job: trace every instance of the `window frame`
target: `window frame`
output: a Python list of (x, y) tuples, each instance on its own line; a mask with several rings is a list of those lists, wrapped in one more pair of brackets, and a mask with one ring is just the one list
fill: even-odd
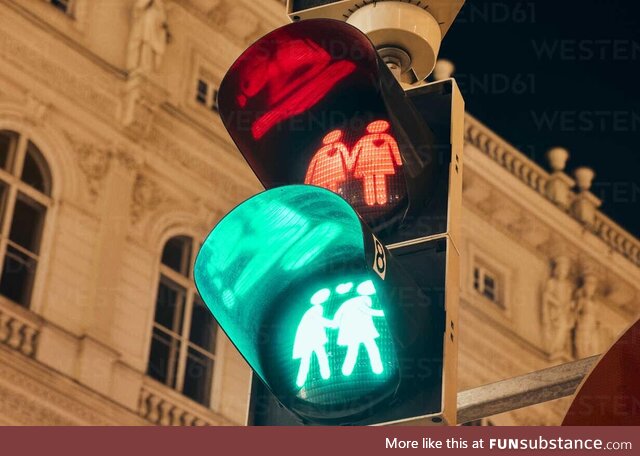
[(76, 1), (77, 0), (67, 0), (67, 5), (66, 3), (65, 9), (60, 8), (59, 6), (54, 4), (54, 0), (45, 0), (50, 6), (54, 8), (61, 13), (71, 18), (75, 17), (74, 13), (74, 9)]
[[(473, 289), (484, 298), (490, 301), (499, 307), (503, 309), (505, 308), (502, 296), (502, 282), (500, 276), (482, 263), (476, 262), (473, 266)], [(487, 279), (489, 279), (493, 282), (492, 289), (493, 298), (487, 294)], [(476, 280), (477, 278), (477, 287), (476, 284)], [(476, 272), (478, 277), (476, 278)]]
[[(151, 329), (150, 333), (146, 375), (156, 382), (172, 390), (201, 407), (214, 411), (218, 409), (221, 384), (220, 380), (223, 362), (224, 340), (220, 326), (215, 322), (217, 328), (215, 336), (214, 353), (209, 352), (190, 341), (190, 333), (192, 321), (194, 302), (198, 294), (193, 277), (193, 263), (199, 250), (199, 245), (196, 241), (197, 237), (188, 234), (178, 233), (167, 237), (162, 244), (162, 248), (159, 254), (158, 269), (151, 321)], [(148, 368), (150, 360), (152, 339), (156, 330), (160, 331), (165, 335), (179, 342), (174, 384), (172, 387), (169, 381), (163, 382), (149, 375)], [(203, 404), (183, 393), (187, 362), (190, 347), (213, 361), (209, 394), (209, 404)], [(163, 280), (171, 282), (184, 290), (184, 302), (180, 334), (156, 322), (155, 313), (158, 303), (158, 294)], [(168, 242), (177, 237), (183, 237), (189, 240), (191, 244), (188, 274), (184, 275), (162, 262), (162, 254)], [(167, 363), (172, 362), (168, 358)]]
[[(45, 275), (43, 264), (43, 260), (48, 247), (48, 228), (53, 206), (53, 179), (51, 165), (46, 156), (38, 146), (38, 142), (29, 131), (9, 125), (0, 125), (0, 131), (13, 133), (17, 135), (17, 140), (13, 151), (10, 151), (5, 167), (0, 169), (0, 180), (5, 186), (4, 201), (0, 202), (0, 279), (2, 276), (4, 265), (9, 246), (35, 262), (35, 270), (29, 292), (29, 296), (25, 304), (14, 301), (8, 297), (0, 294), (0, 301), (34, 312), (39, 306), (39, 278)], [(45, 208), (42, 223), (39, 232), (39, 243), (38, 254), (23, 247), (10, 239), (11, 225), (13, 221), (17, 202), (20, 198), (20, 193)], [(30, 143), (42, 156), (48, 174), (44, 177), (50, 181), (46, 183), (49, 195), (32, 187), (22, 180), (22, 174)]]
[[(201, 44), (193, 40), (189, 40), (187, 46), (189, 50), (185, 55), (185, 64), (190, 69), (184, 75), (181, 85), (183, 92), (183, 98), (180, 103), (182, 107), (186, 108), (188, 113), (193, 117), (194, 121), (199, 123), (207, 129), (217, 129), (217, 127), (222, 125), (217, 106), (213, 110), (212, 105), (215, 100), (215, 92), (219, 90), (220, 83), (227, 69), (219, 63), (219, 59), (214, 58), (211, 54), (210, 49), (203, 48)], [(207, 102), (204, 104), (196, 99), (198, 92), (198, 84), (201, 79), (208, 85)], [(208, 116), (205, 112), (209, 112)]]
[[(213, 80), (204, 75), (204, 71), (200, 71), (196, 76), (195, 81), (195, 87), (192, 94), (193, 101), (197, 105), (207, 110), (212, 113), (217, 114), (218, 110), (217, 95), (218, 97), (219, 86), (215, 84)], [(206, 86), (206, 93), (203, 101), (201, 101), (200, 94), (200, 87), (201, 83)]]

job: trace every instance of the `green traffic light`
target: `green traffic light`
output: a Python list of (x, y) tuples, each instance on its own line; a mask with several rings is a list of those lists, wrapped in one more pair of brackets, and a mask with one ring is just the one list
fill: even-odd
[(365, 251), (365, 236), (362, 223), (353, 209), (342, 198), (327, 190), (312, 186), (296, 185), (272, 189), (245, 201), (220, 221), (204, 242), (195, 264), (195, 280), (202, 298), (224, 331), (253, 369), (281, 401), (293, 402), (292, 409), (302, 415), (326, 416), (328, 411), (339, 417), (363, 412), (372, 397), (384, 397), (397, 386), (398, 366), (392, 337), (383, 309), (392, 303), (385, 301), (384, 281), (374, 273)]

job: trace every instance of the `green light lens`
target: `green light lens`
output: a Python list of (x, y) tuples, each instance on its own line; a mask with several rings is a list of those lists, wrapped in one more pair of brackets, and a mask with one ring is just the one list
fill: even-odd
[(398, 366), (391, 336), (383, 309), (388, 303), (382, 302), (377, 287), (385, 286), (366, 261), (362, 224), (354, 211), (343, 199), (329, 191), (317, 187), (297, 185), (278, 188), (261, 193), (238, 206), (217, 225), (205, 241), (196, 261), (195, 278), (201, 296), (223, 329), (254, 370), (282, 401), (293, 399), (292, 408), (300, 414), (326, 416), (329, 410), (338, 418), (362, 413), (373, 395), (382, 396), (395, 388), (398, 375)]

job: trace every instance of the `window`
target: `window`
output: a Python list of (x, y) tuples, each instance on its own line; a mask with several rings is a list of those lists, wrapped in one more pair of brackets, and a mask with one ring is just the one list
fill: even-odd
[(12, 131), (2, 130), (0, 136), (0, 295), (24, 307), (29, 307), (40, 251), (42, 234), (47, 210), (50, 204), (51, 178), (47, 164), (38, 148), (25, 136)]
[(48, 2), (61, 11), (68, 14), (70, 11), (72, 0), (48, 0), (50, 1)]
[(217, 103), (218, 91), (213, 84), (204, 78), (200, 78), (197, 82), (196, 93), (196, 102), (207, 107), (213, 111), (217, 111), (218, 107)]
[(160, 274), (148, 368), (148, 375), (201, 404), (210, 406), (214, 372), (217, 331), (217, 324), (197, 293), (192, 276), (193, 262), (196, 252), (193, 240), (185, 236), (176, 236), (167, 242), (162, 252)]
[(502, 307), (504, 306), (500, 297), (499, 282), (496, 274), (485, 267), (481, 265), (475, 265), (473, 269), (473, 288), (479, 293), (486, 298)]

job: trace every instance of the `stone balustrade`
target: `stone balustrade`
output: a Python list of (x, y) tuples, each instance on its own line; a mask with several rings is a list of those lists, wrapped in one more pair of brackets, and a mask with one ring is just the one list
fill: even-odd
[(140, 393), (139, 406), (138, 411), (139, 415), (155, 425), (170, 426), (203, 426), (231, 424), (221, 419), (217, 421), (213, 412), (210, 412), (200, 405), (179, 394), (171, 389), (148, 378), (146, 378)]
[[(517, 177), (524, 183), (548, 199), (551, 199), (548, 190), (548, 184), (551, 179), (551, 175), (541, 167), (505, 141), (471, 115), (467, 114), (465, 120), (465, 141), (469, 144), (474, 146)], [(640, 266), (640, 241), (622, 228), (601, 212), (594, 209), (595, 213), (592, 222), (587, 223), (579, 217), (579, 212), (565, 211), (584, 225), (587, 229), (597, 236), (614, 251), (620, 254), (635, 264)], [(568, 206), (578, 197), (575, 193), (571, 191), (570, 200), (564, 206)]]
[(39, 332), (40, 322), (39, 318), (34, 314), (29, 314), (29, 312), (17, 307), (15, 304), (0, 300), (0, 344), (5, 345), (29, 357), (34, 357), (36, 352)]
[(549, 178), (549, 173), (514, 147), (509, 144), (480, 122), (471, 116), (467, 114), (465, 118), (465, 141), (474, 146), (480, 150), (517, 177), (530, 187), (542, 194), (546, 194), (546, 189)]
[(593, 227), (593, 232), (602, 240), (615, 251), (621, 254), (635, 264), (640, 266), (640, 241), (630, 234), (601, 212), (595, 213), (595, 219)]

